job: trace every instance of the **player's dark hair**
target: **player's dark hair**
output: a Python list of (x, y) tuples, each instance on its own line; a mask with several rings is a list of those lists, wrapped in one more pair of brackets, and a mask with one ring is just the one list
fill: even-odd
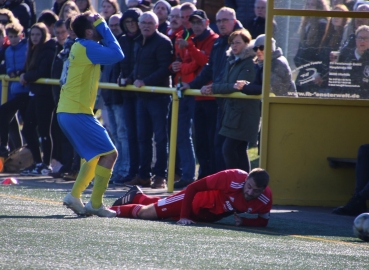
[(43, 10), (40, 15), (37, 22), (42, 22), (49, 27), (53, 25), (59, 19), (58, 15), (57, 15), (51, 10)]
[(78, 38), (85, 38), (85, 30), (89, 29), (93, 29), (93, 24), (88, 18), (88, 16), (92, 13), (88, 12), (85, 12), (85, 13), (75, 16), (77, 17), (72, 18), (71, 27), (71, 28), (74, 32)]
[(266, 170), (265, 170), (261, 168), (255, 168), (249, 173), (248, 177), (253, 179), (257, 187), (262, 188), (264, 188), (268, 186), (269, 182), (269, 175)]
[(22, 35), (23, 30), (23, 26), (19, 23), (11, 23), (7, 24), (5, 28), (6, 32), (7, 35), (12, 34), (18, 35), (18, 37), (21, 33)]

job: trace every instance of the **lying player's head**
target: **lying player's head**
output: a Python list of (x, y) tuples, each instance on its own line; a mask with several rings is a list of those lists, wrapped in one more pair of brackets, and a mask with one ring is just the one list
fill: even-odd
[(101, 40), (101, 37), (97, 31), (94, 25), (94, 21), (93, 14), (90, 12), (85, 12), (85, 13), (78, 15), (72, 19), (71, 26), (72, 29), (78, 38), (88, 39), (97, 41)]
[(263, 193), (269, 182), (269, 175), (264, 169), (258, 168), (254, 168), (249, 174), (245, 183), (243, 191), (244, 195), (244, 196), (247, 201), (252, 200), (257, 198)]

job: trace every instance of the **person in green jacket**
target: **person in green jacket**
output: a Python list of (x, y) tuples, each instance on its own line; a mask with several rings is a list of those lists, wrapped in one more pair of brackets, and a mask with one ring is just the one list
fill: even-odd
[[(237, 168), (249, 172), (250, 170), (250, 163), (247, 152), (248, 143), (256, 141), (259, 128), (260, 116), (260, 100), (228, 98), (225, 103), (224, 112), (222, 120), (222, 126), (218, 134), (226, 137), (223, 147), (223, 155), (227, 169)], [(238, 80), (253, 81), (255, 74), (255, 69), (253, 59), (255, 55), (252, 44), (250, 33), (244, 29), (240, 29), (233, 32), (229, 37), (230, 48), (227, 52), (228, 58), (224, 74), (221, 82), (210, 85), (201, 89), (203, 94), (227, 94), (240, 91), (233, 86)]]

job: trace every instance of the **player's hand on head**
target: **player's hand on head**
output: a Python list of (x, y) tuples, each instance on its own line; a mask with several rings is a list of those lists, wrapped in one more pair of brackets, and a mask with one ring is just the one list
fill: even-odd
[(93, 14), (93, 18), (95, 22), (96, 21), (101, 18), (102, 18), (100, 14), (96, 13), (97, 14)]
[(195, 222), (189, 219), (185, 218), (182, 218), (176, 222), (178, 223), (176, 224), (181, 225), (186, 225), (195, 224)]
[(235, 224), (236, 226), (240, 226), (242, 224), (242, 220), (236, 212), (234, 212), (234, 216)]

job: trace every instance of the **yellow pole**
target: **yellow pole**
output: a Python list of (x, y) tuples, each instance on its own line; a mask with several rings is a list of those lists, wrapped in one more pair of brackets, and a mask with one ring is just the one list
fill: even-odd
[(1, 100), (1, 104), (5, 104), (3, 103), (7, 102), (8, 96), (8, 82), (9, 81), (5, 80), (5, 75), (2, 79), (2, 91)]
[(173, 192), (174, 190), (174, 178), (175, 172), (176, 150), (177, 139), (178, 121), (179, 99), (176, 91), (174, 91), (172, 95), (172, 107), (171, 122), (170, 139), (169, 154), (168, 175), (168, 192)]

